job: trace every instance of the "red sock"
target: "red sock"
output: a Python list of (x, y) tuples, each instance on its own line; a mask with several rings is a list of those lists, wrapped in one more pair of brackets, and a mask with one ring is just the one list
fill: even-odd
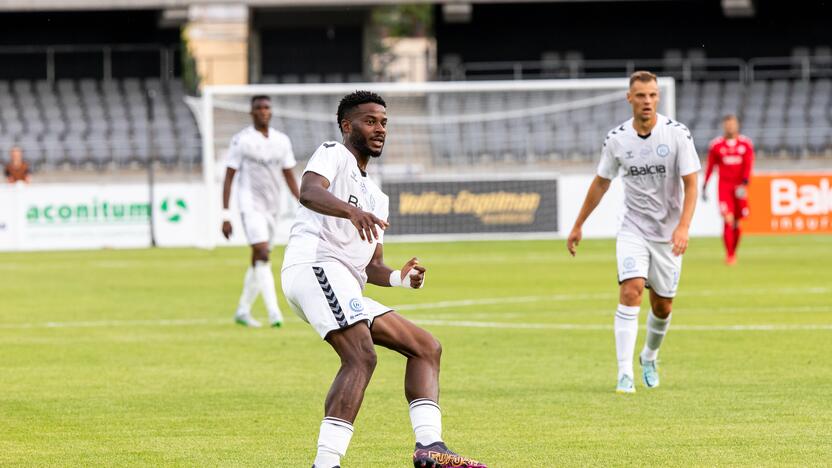
[(734, 255), (736, 243), (734, 226), (730, 223), (724, 223), (724, 229), (723, 238), (726, 250), (727, 256), (732, 258)]
[(733, 230), (733, 253), (736, 254), (736, 251), (740, 240), (741, 234), (741, 230), (738, 224)]

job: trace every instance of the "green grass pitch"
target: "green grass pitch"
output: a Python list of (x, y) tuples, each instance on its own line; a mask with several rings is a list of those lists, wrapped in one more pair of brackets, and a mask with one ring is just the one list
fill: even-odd
[[(608, 466), (829, 466), (832, 454), (832, 237), (804, 236), (743, 238), (737, 267), (725, 267), (719, 239), (694, 239), (686, 258), (672, 326), (660, 356), (662, 387), (649, 391), (638, 382), (636, 395), (615, 395), (615, 357), (612, 324), (617, 298), (613, 241), (584, 241), (576, 258), (569, 258), (563, 241), (476, 242), (386, 245), (387, 264), (398, 267), (415, 254), (429, 270), (424, 291), (368, 287), (366, 293), (431, 330), (444, 346), (441, 381), (445, 439), (452, 448), (498, 467)], [(247, 249), (222, 248), (212, 251), (165, 249), (151, 250), (0, 254), (0, 466), (311, 466), (325, 394), (339, 364), (333, 351), (280, 300), (288, 320), (284, 329), (245, 329), (231, 323), (246, 264)], [(379, 348), (379, 364), (361, 410), (344, 467), (406, 467), (414, 444), (402, 389), (404, 358)], [(277, 279), (282, 250), (273, 252)], [(259, 300), (254, 315), (266, 319)]]

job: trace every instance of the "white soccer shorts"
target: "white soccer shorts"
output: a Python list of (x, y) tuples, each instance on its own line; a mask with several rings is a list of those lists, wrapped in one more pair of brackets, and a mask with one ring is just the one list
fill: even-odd
[(393, 310), (369, 298), (364, 297), (359, 283), (342, 264), (335, 261), (294, 265), (282, 270), (281, 282), (286, 299), (296, 314), (303, 320), (310, 324), (323, 339), (331, 332), (345, 328), (364, 320), (370, 327), (375, 318)]
[(254, 211), (241, 212), (241, 218), (244, 232), (246, 236), (249, 245), (264, 243), (272, 244), (276, 232), (277, 222), (277, 216), (271, 214)]
[(667, 298), (673, 298), (676, 294), (682, 267), (682, 256), (675, 256), (672, 251), (672, 244), (668, 242), (655, 242), (643, 239), (640, 235), (623, 231), (618, 234), (616, 247), (618, 268), (618, 279), (619, 283), (628, 279), (641, 277), (646, 279), (647, 287), (651, 288), (657, 295)]

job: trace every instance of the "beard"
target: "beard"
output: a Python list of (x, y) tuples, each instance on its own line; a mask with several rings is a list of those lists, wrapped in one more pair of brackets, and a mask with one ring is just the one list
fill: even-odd
[(365, 154), (375, 158), (381, 157), (383, 148), (377, 151), (370, 149), (366, 138), (357, 131), (354, 131), (349, 134), (349, 140), (353, 147), (357, 149), (361, 154)]

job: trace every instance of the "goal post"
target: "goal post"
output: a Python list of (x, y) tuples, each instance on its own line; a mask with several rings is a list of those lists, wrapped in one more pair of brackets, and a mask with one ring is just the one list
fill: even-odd
[[(389, 122), (384, 155), (372, 164), (371, 173), (391, 194), (391, 216), (403, 230), (391, 228), (390, 237), (403, 236), (433, 239), (492, 236), (499, 237), (553, 235), (557, 232), (557, 192), (550, 199), (548, 189), (556, 190), (557, 173), (566, 165), (595, 163), (606, 132), (633, 114), (624, 97), (630, 81), (626, 78), (597, 79), (452, 82), (223, 85), (204, 87), (199, 109), (203, 147), (203, 177), (206, 188), (210, 228), (218, 231), (223, 161), (232, 135), (252, 122), (249, 115), (251, 95), (271, 96), (273, 113), (272, 126), (290, 136), (299, 165), (303, 165), (322, 141), (341, 140), (335, 115), (340, 98), (356, 90), (369, 90), (380, 94), (387, 103)], [(671, 78), (660, 77), (661, 113), (675, 117), (675, 81)], [(288, 226), (295, 206), (287, 195), (283, 211)]]

